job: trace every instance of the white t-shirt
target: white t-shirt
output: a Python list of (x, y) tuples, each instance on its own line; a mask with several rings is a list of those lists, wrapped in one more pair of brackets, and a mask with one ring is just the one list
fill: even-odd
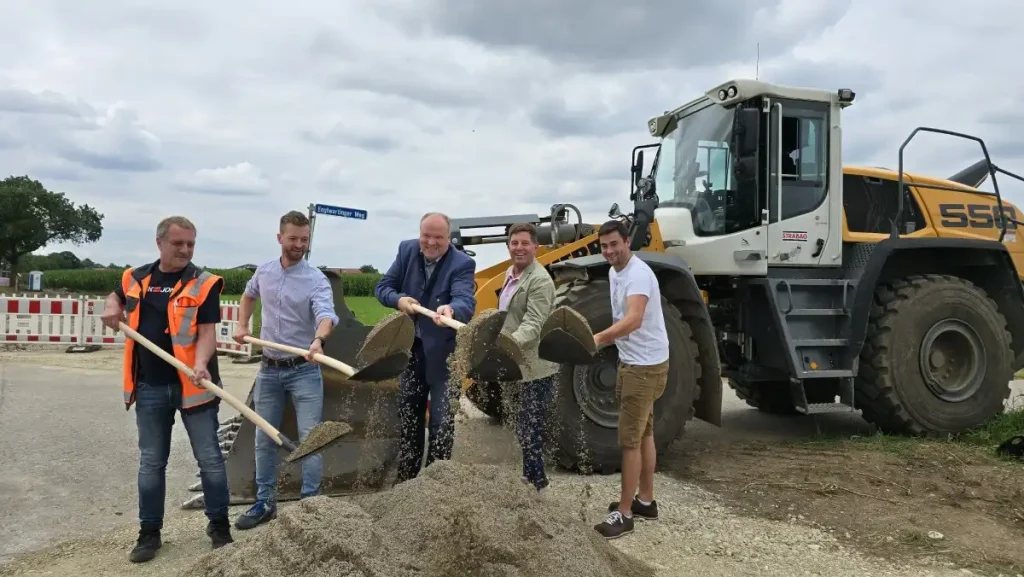
[(627, 310), (627, 297), (634, 295), (646, 295), (648, 299), (640, 328), (629, 334), (615, 340), (620, 360), (624, 363), (635, 365), (657, 365), (669, 359), (669, 344), (663, 314), (659, 282), (652, 269), (639, 258), (633, 255), (621, 272), (616, 272), (613, 266), (609, 271), (609, 276), (613, 322), (617, 322), (625, 317)]

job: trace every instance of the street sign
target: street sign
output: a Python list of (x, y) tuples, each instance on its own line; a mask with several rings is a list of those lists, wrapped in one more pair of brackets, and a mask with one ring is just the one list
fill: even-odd
[(316, 215), (334, 216), (367, 221), (367, 211), (363, 210), (316, 203), (308, 205), (309, 217), (311, 224), (309, 243), (304, 257), (308, 260), (311, 251), (313, 234), (316, 223)]
[(355, 209), (322, 204), (315, 204), (314, 211), (316, 214), (320, 214), (363, 220), (367, 220), (367, 211), (359, 209)]

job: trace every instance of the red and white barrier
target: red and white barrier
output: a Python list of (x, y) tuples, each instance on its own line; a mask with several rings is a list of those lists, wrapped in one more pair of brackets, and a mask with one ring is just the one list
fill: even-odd
[(3, 342), (73, 344), (80, 343), (81, 300), (71, 297), (53, 297), (33, 298), (22, 295), (22, 297), (0, 297), (0, 332)]
[[(116, 346), (125, 344), (125, 335), (120, 332), (116, 333), (101, 323), (100, 318), (104, 309), (105, 297), (82, 296), (74, 297), (25, 295), (0, 296), (0, 343), (55, 344)], [(217, 351), (240, 356), (252, 356), (252, 344), (240, 345), (231, 338), (238, 323), (240, 302), (236, 301), (221, 301), (221, 322), (217, 332)], [(248, 323), (252, 330), (252, 318)]]

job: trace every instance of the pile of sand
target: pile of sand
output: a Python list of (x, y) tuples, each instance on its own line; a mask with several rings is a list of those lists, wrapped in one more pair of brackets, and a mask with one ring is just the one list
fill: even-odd
[(296, 577), (358, 576), (363, 577), (606, 577), (651, 577), (654, 569), (618, 551), (570, 511), (549, 502), (521, 482), (515, 472), (501, 467), (440, 461), (425, 469), (418, 477), (381, 494), (360, 498), (362, 508), (348, 500), (316, 497), (281, 510), (277, 519), (252, 538), (206, 554), (181, 575), (185, 577)]

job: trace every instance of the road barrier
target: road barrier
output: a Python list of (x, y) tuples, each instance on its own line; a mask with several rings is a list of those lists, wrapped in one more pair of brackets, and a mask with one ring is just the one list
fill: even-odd
[[(51, 344), (116, 346), (124, 344), (125, 336), (121, 332), (116, 333), (102, 323), (100, 318), (104, 310), (105, 297), (83, 296), (22, 295), (0, 295), (0, 343)], [(217, 351), (226, 354), (250, 357), (253, 353), (251, 344), (238, 344), (231, 337), (238, 324), (240, 301), (220, 301), (221, 321), (217, 329)], [(252, 331), (252, 317), (248, 324)]]

